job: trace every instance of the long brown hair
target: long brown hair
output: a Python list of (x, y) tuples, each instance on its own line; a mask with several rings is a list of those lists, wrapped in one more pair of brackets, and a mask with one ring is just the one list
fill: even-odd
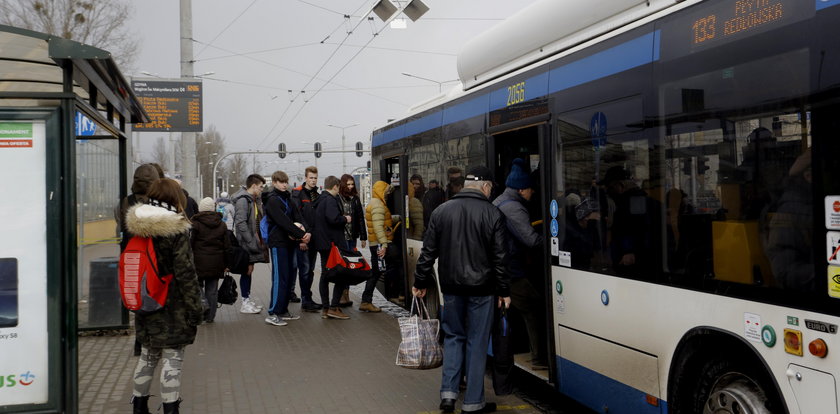
[(178, 213), (184, 213), (186, 202), (186, 197), (180, 185), (174, 180), (167, 178), (163, 178), (152, 184), (146, 195), (151, 199), (152, 199), (164, 202), (176, 208)]
[[(339, 186), (339, 194), (345, 197), (357, 197), (358, 195), (357, 184), (353, 176), (348, 174), (341, 175)], [(351, 190), (347, 185), (347, 181), (349, 180), (353, 181), (354, 186)]]

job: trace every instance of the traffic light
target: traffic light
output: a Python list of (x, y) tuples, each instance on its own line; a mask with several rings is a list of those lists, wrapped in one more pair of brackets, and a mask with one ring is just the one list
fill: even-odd
[(363, 157), (364, 153), (364, 146), (362, 142), (357, 142), (356, 145), (356, 153), (357, 157)]
[(697, 158), (697, 166), (696, 170), (698, 175), (704, 175), (706, 170), (710, 168), (706, 163), (709, 159), (710, 158), (703, 156), (701, 156)]
[(321, 143), (317, 142), (314, 145), (314, 155), (316, 158), (320, 158), (322, 155), (322, 147)]
[(688, 157), (682, 159), (683, 166), (682, 170), (685, 175), (691, 175), (692, 169), (692, 161), (690, 157)]
[(287, 155), (286, 151), (286, 147), (285, 143), (279, 143), (278, 146), (278, 152), (279, 158), (284, 159)]

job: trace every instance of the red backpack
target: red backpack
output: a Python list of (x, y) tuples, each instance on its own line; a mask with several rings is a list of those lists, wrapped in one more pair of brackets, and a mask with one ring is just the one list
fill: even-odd
[(124, 306), (130, 311), (140, 314), (149, 314), (160, 310), (164, 307), (173, 275), (160, 275), (158, 271), (158, 264), (152, 240), (146, 237), (134, 236), (129, 241), (126, 248), (120, 256), (119, 267), (119, 282), (121, 295)]

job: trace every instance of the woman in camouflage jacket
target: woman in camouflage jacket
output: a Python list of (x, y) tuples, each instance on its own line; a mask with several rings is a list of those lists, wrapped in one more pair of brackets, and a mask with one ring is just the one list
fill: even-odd
[(135, 205), (126, 213), (126, 226), (135, 236), (152, 237), (160, 275), (174, 274), (164, 308), (154, 313), (142, 315), (137, 313), (135, 320), (136, 334), (142, 346), (142, 352), (135, 371), (133, 397), (134, 413), (148, 413), (148, 402), (151, 383), (157, 363), (163, 358), (161, 378), (161, 394), (165, 413), (177, 413), (180, 400), (180, 378), (185, 346), (193, 343), (203, 315), (199, 285), (194, 267), (189, 234), (191, 225), (184, 215), (185, 198), (177, 182), (165, 178), (153, 184), (148, 193), (149, 203)]

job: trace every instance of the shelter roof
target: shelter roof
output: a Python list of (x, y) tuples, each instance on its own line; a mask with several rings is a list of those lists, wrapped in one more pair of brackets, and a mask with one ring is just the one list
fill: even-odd
[(91, 109), (106, 117), (111, 109), (128, 123), (149, 122), (148, 116), (109, 52), (89, 45), (51, 35), (4, 25), (0, 25), (0, 99), (0, 106), (57, 106), (57, 100), (65, 97), (64, 70), (72, 67), (72, 91), (83, 106), (88, 106), (88, 113)]

